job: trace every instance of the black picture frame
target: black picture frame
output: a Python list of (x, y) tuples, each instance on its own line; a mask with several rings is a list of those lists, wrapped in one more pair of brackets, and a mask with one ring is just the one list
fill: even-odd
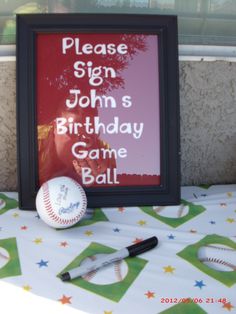
[(35, 210), (35, 198), (39, 188), (38, 169), (37, 133), (36, 124), (37, 115), (35, 91), (36, 81), (36, 68), (37, 48), (35, 42), (38, 33), (54, 33), (69, 32), (80, 33), (86, 32), (95, 33), (104, 32), (157, 34), (159, 42), (158, 48), (160, 111), (160, 157), (161, 181), (160, 185), (142, 186), (124, 186), (85, 188), (88, 200), (88, 207), (110, 207), (156, 205), (175, 205), (180, 203), (180, 169), (179, 92), (177, 20), (177, 16), (134, 14), (21, 14), (17, 16), (17, 139), (18, 161), (18, 176), (19, 208), (26, 210)]

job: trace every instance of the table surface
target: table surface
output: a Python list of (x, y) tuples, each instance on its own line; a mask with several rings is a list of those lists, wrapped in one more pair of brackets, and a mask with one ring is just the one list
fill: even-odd
[[(206, 187), (181, 187), (181, 205), (165, 207), (153, 206), (88, 209), (85, 217), (76, 225), (68, 229), (56, 230), (46, 225), (39, 217), (35, 211), (23, 211), (18, 209), (18, 193), (0, 192), (0, 287), (2, 308), (10, 310), (16, 309), (22, 313), (37, 313), (51, 313), (134, 314), (181, 313), (236, 313), (236, 185), (221, 185)], [(136, 257), (123, 260), (84, 277), (65, 283), (60, 280), (59, 274), (78, 265), (86, 258), (95, 259), (98, 254), (106, 254), (143, 240), (155, 235), (160, 242), (156, 248)], [(206, 264), (197, 258), (201, 247), (210, 248), (210, 251), (205, 254), (214, 255), (215, 260)]]

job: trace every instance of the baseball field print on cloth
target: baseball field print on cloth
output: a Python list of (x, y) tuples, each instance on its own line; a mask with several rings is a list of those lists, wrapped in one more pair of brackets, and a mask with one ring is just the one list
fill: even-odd
[(186, 248), (177, 254), (208, 275), (224, 284), (229, 287), (236, 284), (236, 243), (228, 238), (222, 236), (216, 235), (208, 235), (198, 242), (192, 245), (187, 246)]
[(20, 261), (19, 260), (17, 245), (16, 240), (15, 238), (9, 238), (7, 239), (0, 239), (0, 278), (10, 277), (15, 276), (21, 275)]
[[(102, 208), (94, 208), (89, 216), (84, 219), (83, 219), (74, 225), (68, 228), (71, 228), (87, 226), (92, 225), (98, 222), (103, 221), (108, 221), (107, 217), (106, 216), (101, 209)], [(64, 229), (57, 229), (59, 231)]]
[(177, 206), (150, 206), (140, 207), (141, 210), (147, 214), (153, 217), (174, 228), (175, 228), (192, 219), (206, 210), (205, 209), (202, 205), (196, 205), (187, 201), (183, 200), (181, 200), (181, 204)]
[(0, 215), (4, 214), (7, 211), (11, 209), (19, 207), (18, 206), (18, 202), (14, 199), (10, 198), (4, 194), (2, 193), (0, 193)]
[[(82, 277), (71, 280), (71, 284), (73, 284), (80, 287), (116, 302), (118, 302), (125, 294), (128, 289), (132, 284), (147, 263), (145, 259), (134, 257), (132, 258), (128, 258), (116, 262), (96, 271), (87, 274)], [(96, 258), (105, 254), (109, 254), (115, 252), (116, 250), (98, 243), (91, 243), (86, 249), (69, 264), (66, 268), (62, 270), (58, 276), (63, 273), (68, 271), (78, 266), (83, 263), (86, 263), (86, 260), (95, 260)]]
[(160, 314), (198, 314), (207, 314), (207, 312), (202, 309), (199, 305), (195, 303), (190, 299), (186, 299), (186, 303), (182, 303), (175, 305), (164, 311), (160, 312)]

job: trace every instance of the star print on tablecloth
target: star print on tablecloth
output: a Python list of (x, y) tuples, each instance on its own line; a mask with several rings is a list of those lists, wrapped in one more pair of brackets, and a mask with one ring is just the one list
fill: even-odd
[(226, 302), (228, 303), (225, 303), (222, 307), (227, 310), (230, 311), (234, 308), (235, 308), (230, 302)]
[(123, 207), (119, 207), (117, 210), (121, 213), (123, 213), (125, 210), (125, 208)]
[(20, 229), (24, 231), (28, 229), (28, 227), (26, 226), (21, 226)]
[(203, 282), (203, 280), (199, 281), (195, 280), (195, 284), (194, 287), (200, 287), (198, 288), (202, 289), (202, 287), (206, 286)]
[(92, 236), (93, 234), (94, 233), (90, 230), (88, 230), (83, 233), (88, 236)]
[(36, 244), (37, 244), (37, 245), (42, 243), (42, 241), (43, 243), (42, 238), (34, 238), (36, 239), (32, 241)]
[(169, 265), (164, 267), (163, 266), (164, 272), (165, 273), (169, 273), (173, 274), (173, 273), (175, 270), (175, 268)]
[(39, 268), (45, 267), (49, 267), (48, 266), (49, 261), (45, 261), (42, 259), (40, 260), (42, 261), (35, 263), (39, 265)]
[(23, 290), (27, 291), (31, 291), (32, 289), (33, 288), (29, 285), (25, 285), (21, 288), (23, 288)]
[(18, 218), (19, 216), (19, 214), (18, 213), (14, 213), (11, 215), (15, 218)]
[(227, 195), (230, 199), (233, 195), (233, 193), (232, 192), (228, 192)]
[(168, 235), (167, 237), (171, 240), (175, 239), (175, 236), (172, 234)]
[(230, 223), (234, 223), (235, 221), (235, 219), (234, 218), (230, 218), (230, 217), (226, 219), (226, 222)]
[(104, 314), (112, 314), (114, 312), (110, 311), (104, 311)]
[(60, 304), (71, 304), (71, 300), (72, 296), (70, 296), (70, 297), (63, 294), (63, 296), (59, 299), (57, 300), (60, 302), (62, 303)]
[(155, 297), (155, 293), (148, 290), (145, 294), (148, 299), (156, 298)]
[(113, 231), (116, 232), (120, 232), (120, 229), (118, 228), (114, 228)]
[(63, 247), (67, 247), (69, 245), (67, 241), (62, 241), (64, 242), (60, 242), (60, 246)]
[(216, 222), (212, 220), (208, 222), (211, 224), (214, 225), (216, 224)]
[(148, 223), (144, 220), (140, 220), (136, 223), (139, 224), (141, 226), (143, 226), (147, 224)]

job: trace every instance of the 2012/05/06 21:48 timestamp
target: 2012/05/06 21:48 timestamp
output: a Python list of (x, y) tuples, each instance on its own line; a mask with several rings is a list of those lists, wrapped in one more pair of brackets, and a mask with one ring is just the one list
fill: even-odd
[(199, 297), (193, 298), (181, 298), (173, 297), (175, 298), (162, 297), (161, 299), (160, 297), (160, 302), (163, 303), (177, 304), (178, 303), (199, 303), (197, 304), (205, 303), (209, 304), (214, 303), (220, 303), (224, 304), (228, 302), (226, 298), (215, 298), (209, 297), (203, 298)]

